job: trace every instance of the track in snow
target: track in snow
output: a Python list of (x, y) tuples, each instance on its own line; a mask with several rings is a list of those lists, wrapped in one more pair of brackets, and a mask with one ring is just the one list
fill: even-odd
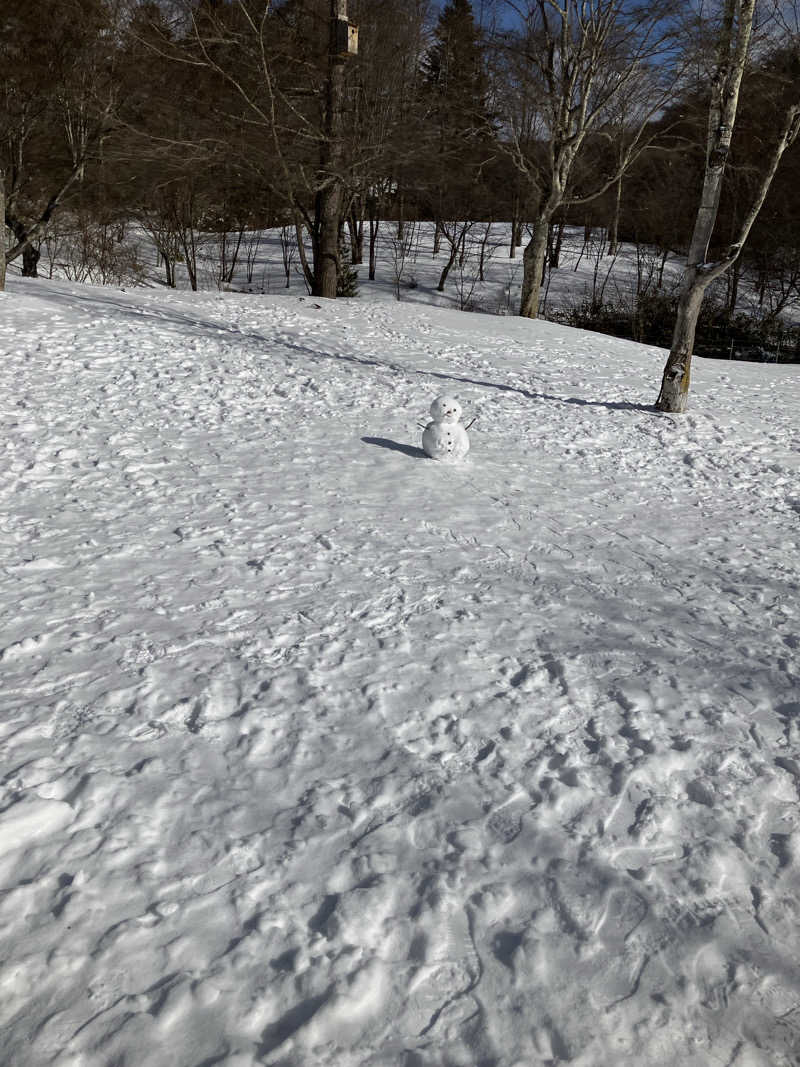
[[(12, 281), (0, 338), (6, 375), (2, 485), (3, 856), (3, 1021), (10, 1064), (162, 1064), (166, 1045), (175, 1064), (341, 1065), (795, 1063), (800, 1052), (797, 879), (800, 746), (797, 381), (791, 369), (701, 364), (692, 415), (674, 420), (648, 410), (660, 359), (635, 346), (543, 324), (342, 302), (123, 294)], [(419, 458), (417, 420), (445, 387), (477, 418), (470, 461), (450, 469)], [(742, 381), (754, 407), (741, 411)]]

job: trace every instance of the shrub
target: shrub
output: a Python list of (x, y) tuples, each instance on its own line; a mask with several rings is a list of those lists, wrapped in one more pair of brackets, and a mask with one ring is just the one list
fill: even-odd
[[(800, 327), (775, 318), (760, 318), (742, 313), (730, 317), (724, 305), (708, 297), (703, 304), (696, 329), (694, 353), (704, 357), (755, 361), (800, 362)], [(649, 290), (628, 301), (596, 301), (588, 297), (581, 302), (551, 313), (551, 318), (569, 325), (668, 349), (671, 344), (678, 299), (677, 291)]]
[(358, 273), (349, 262), (349, 249), (344, 239), (339, 245), (339, 266), (337, 278), (337, 297), (351, 298), (358, 295)]

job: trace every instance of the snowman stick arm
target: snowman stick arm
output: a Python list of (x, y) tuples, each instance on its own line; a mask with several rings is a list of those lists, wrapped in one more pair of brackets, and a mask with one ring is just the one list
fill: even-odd
[(464, 428), (465, 430), (469, 430), (477, 420), (478, 416), (476, 415)]

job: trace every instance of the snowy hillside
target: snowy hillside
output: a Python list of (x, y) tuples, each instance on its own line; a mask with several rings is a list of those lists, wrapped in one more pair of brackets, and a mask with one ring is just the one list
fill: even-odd
[[(689, 416), (652, 413), (665, 353), (541, 322), (464, 314), (406, 303), (113, 290), (13, 279), (1, 297), (0, 630), (2, 793), (0, 800), (0, 1024), (7, 1067), (250, 1067), (529, 1067), (569, 1063), (585, 1067), (790, 1067), (800, 1055), (800, 369), (698, 360)], [(474, 417), (469, 458), (452, 467), (426, 459), (418, 447), (430, 400), (446, 390)]]

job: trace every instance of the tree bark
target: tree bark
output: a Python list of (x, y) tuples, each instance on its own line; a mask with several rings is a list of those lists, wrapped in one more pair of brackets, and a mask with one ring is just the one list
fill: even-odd
[(38, 278), (38, 264), (40, 256), (39, 249), (29, 243), (24, 246), (22, 253), (22, 258), (23, 262), (22, 273), (22, 277), (34, 278)]
[(443, 292), (448, 275), (456, 260), (458, 252), (458, 241), (451, 241), (449, 258), (442, 271), (440, 277), (437, 287), (437, 291)]
[(0, 167), (0, 292), (5, 291), (6, 263), (6, 236), (5, 213), (5, 176), (4, 172)]
[(355, 206), (352, 207), (348, 217), (348, 224), (351, 252), (351, 261), (353, 265), (359, 265), (363, 263), (364, 238), (364, 227), (363, 206), (360, 206), (358, 211)]
[(516, 258), (516, 250), (519, 243), (520, 219), (520, 214), (521, 210), (519, 197), (515, 195), (512, 199), (512, 206), (511, 229), (509, 245), (509, 258)]
[(545, 264), (550, 218), (540, 214), (534, 223), (532, 236), (523, 253), (523, 278), (520, 307), (520, 316), (537, 319), (539, 313), (541, 284)]
[(608, 254), (612, 256), (616, 255), (618, 251), (618, 241), (619, 223), (621, 211), (622, 191), (623, 178), (621, 173), (615, 184), (612, 215), (609, 227), (608, 236)]
[(735, 317), (739, 286), (742, 269), (742, 262), (739, 257), (734, 264), (728, 278), (727, 296), (726, 303), (726, 311), (729, 322)]
[(303, 222), (298, 213), (296, 213), (294, 222), (298, 253), (305, 281), (309, 291), (313, 291), (314, 279), (314, 273), (308, 262), (303, 237)]
[(175, 265), (168, 254), (166, 252), (162, 252), (162, 256), (165, 268), (166, 284), (169, 288), (176, 289), (175, 269)]
[(317, 297), (334, 299), (336, 295), (339, 270), (339, 240), (342, 198), (342, 189), (339, 179), (333, 179), (328, 186), (319, 191), (315, 199), (315, 231), (312, 242), (314, 265), (313, 271), (314, 279), (312, 294)]
[(696, 327), (705, 292), (706, 286), (695, 284), (684, 288), (679, 299), (669, 360), (664, 372), (661, 390), (656, 406), (658, 410), (682, 414), (686, 410), (690, 385), (691, 360), (694, 344)]
[(375, 280), (377, 259), (377, 238), (380, 221), (379, 205), (375, 201), (371, 201), (369, 211), (369, 269), (368, 276), (370, 280)]
[(557, 223), (550, 222), (548, 229), (548, 240), (547, 261), (549, 269), (558, 269), (560, 265), (560, 256), (563, 240), (563, 236), (565, 225), (565, 218), (563, 214)]
[(326, 86), (325, 137), (320, 153), (319, 186), (315, 199), (315, 215), (312, 242), (314, 262), (312, 295), (323, 298), (335, 299), (339, 274), (339, 239), (344, 213), (344, 185), (342, 175), (342, 166), (344, 157), (343, 134), (343, 116), (345, 81), (345, 60), (338, 50), (336, 36), (337, 20), (346, 19), (346, 0), (331, 0), (330, 38)]

